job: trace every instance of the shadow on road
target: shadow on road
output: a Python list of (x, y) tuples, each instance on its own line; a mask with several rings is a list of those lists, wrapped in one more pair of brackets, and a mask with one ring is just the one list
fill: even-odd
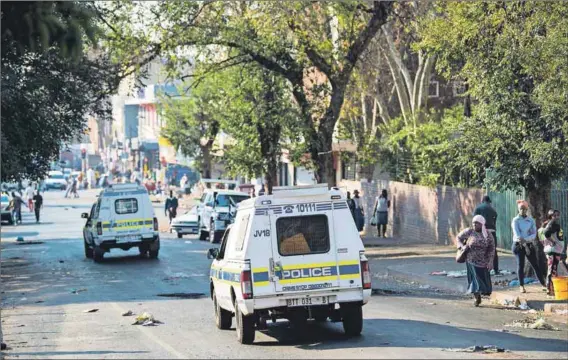
[(566, 352), (568, 348), (568, 340), (533, 338), (510, 333), (506, 333), (447, 325), (421, 321), (396, 319), (365, 319), (363, 333), (360, 337), (350, 338), (343, 333), (340, 323), (309, 323), (307, 328), (302, 331), (289, 326), (288, 322), (279, 322), (275, 324), (269, 324), (268, 329), (261, 332), (275, 339), (270, 341), (255, 341), (254, 346), (294, 346), (306, 350), (325, 350), (372, 347), (396, 347), (437, 348), (441, 349), (454, 348), (464, 348), (476, 345), (494, 345), (512, 351), (530, 351), (555, 352)]
[(53, 356), (57, 358), (58, 356), (71, 355), (94, 355), (117, 354), (139, 354), (148, 353), (148, 351), (108, 351), (102, 350), (100, 351), (55, 351), (49, 352), (51, 351), (39, 352), (17, 352), (17, 356)]

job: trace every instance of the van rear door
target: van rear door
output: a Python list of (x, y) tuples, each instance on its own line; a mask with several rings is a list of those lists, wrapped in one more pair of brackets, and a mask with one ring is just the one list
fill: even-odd
[(150, 226), (146, 224), (147, 219), (143, 217), (144, 211), (144, 202), (136, 192), (132, 192), (128, 193), (123, 193), (119, 196), (114, 196), (109, 199), (111, 211), (115, 213), (111, 222), (111, 231), (115, 233), (119, 241), (131, 242), (140, 240), (140, 233), (143, 228)]
[(308, 290), (334, 288), (339, 287), (339, 274), (335, 234), (333, 230), (333, 215), (331, 202), (313, 202), (286, 205), (279, 207), (271, 207), (270, 218), (272, 235), (272, 259), (269, 266), (274, 279), (276, 292), (290, 292)]

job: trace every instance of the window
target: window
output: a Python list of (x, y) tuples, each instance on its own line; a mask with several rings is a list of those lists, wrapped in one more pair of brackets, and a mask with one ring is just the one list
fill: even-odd
[(129, 198), (127, 199), (119, 199), (115, 201), (115, 210), (117, 214), (129, 214), (136, 213), (138, 210), (138, 206), (137, 199), (133, 198)]
[(342, 164), (342, 179), (347, 180), (356, 180), (356, 176), (357, 162), (355, 155), (353, 154), (344, 153), (343, 155), (342, 153), (343, 160), (341, 166)]
[(216, 206), (224, 207), (228, 207), (229, 205), (234, 206), (235, 206), (242, 201), (248, 199), (249, 197), (250, 196), (230, 195), (218, 195), (216, 199)]
[(93, 218), (98, 219), (99, 214), (100, 210), (100, 208), (101, 200), (98, 200), (94, 209)]
[(229, 237), (231, 230), (232, 229), (227, 229), (225, 232), (221, 242), (221, 245), (219, 250), (218, 255), (216, 258), (216, 260), (220, 260), (224, 259), (225, 252)]
[(235, 246), (236, 251), (242, 251), (244, 244), (247, 229), (249, 221), (250, 215), (247, 214), (241, 218), (238, 224), (239, 228), (238, 229), (236, 247)]
[(323, 253), (327, 253), (330, 249), (330, 245), (327, 216), (325, 215), (308, 216), (286, 217), (278, 219), (276, 223), (277, 233), (278, 248), (280, 255), (285, 256), (302, 255)]

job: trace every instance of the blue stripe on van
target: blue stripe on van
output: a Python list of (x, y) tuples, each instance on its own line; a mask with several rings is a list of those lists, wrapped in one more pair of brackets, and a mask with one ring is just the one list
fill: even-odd
[(359, 274), (359, 265), (340, 265), (339, 269), (340, 275)]

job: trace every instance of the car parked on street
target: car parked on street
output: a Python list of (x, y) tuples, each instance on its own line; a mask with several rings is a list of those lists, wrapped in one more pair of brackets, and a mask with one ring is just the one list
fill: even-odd
[(178, 238), (182, 238), (184, 235), (199, 234), (199, 219), (197, 211), (199, 207), (195, 206), (184, 214), (173, 219), (171, 224), (170, 231), (176, 233)]
[(215, 243), (219, 242), (226, 228), (231, 222), (238, 205), (242, 201), (250, 198), (249, 194), (231, 190), (216, 190), (208, 189), (202, 196), (198, 211), (200, 226), (200, 240), (205, 240), (208, 238), (211, 243)]
[(10, 196), (6, 194), (2, 194), (1, 197), (1, 220), (2, 222), (6, 221), (10, 225), (14, 224), (14, 220), (12, 215), (12, 211), (7, 209), (11, 200)]
[(114, 248), (119, 248), (126, 251), (133, 247), (138, 247), (141, 256), (148, 254), (150, 258), (157, 258), (159, 253), (160, 245), (158, 222), (147, 191), (143, 186), (135, 184), (111, 184), (101, 192), (97, 201), (92, 207), (90, 213), (84, 213), (80, 216), (86, 220), (83, 231), (85, 255), (88, 258), (93, 258), (96, 263), (102, 261), (104, 254)]
[(52, 189), (65, 190), (67, 186), (67, 182), (62, 171), (49, 171), (48, 173), (48, 177), (45, 179), (44, 184), (44, 189), (47, 190)]

